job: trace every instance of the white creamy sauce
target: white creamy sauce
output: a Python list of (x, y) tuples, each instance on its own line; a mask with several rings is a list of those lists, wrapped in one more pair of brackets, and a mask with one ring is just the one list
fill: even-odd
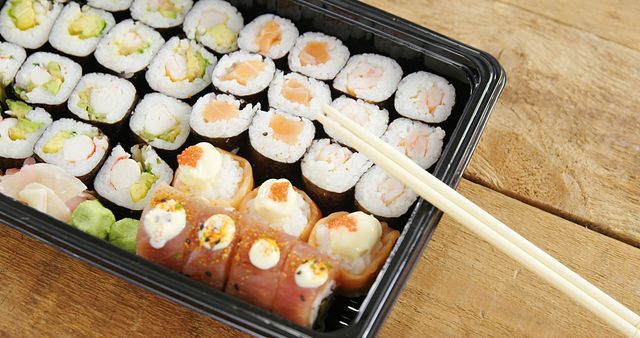
[(149, 242), (152, 247), (156, 249), (161, 249), (169, 241), (176, 237), (186, 226), (186, 212), (175, 200), (169, 200), (169, 201), (156, 205), (153, 209), (149, 210), (145, 216), (144, 221), (144, 229), (149, 238)]
[(355, 212), (346, 216), (353, 220), (355, 224), (355, 228), (350, 228), (345, 226), (329, 227), (330, 247), (332, 253), (342, 257), (347, 258), (352, 260), (370, 254), (372, 250), (380, 240), (382, 234), (382, 230), (380, 222), (372, 216), (361, 212)]
[(249, 253), (249, 257), (251, 264), (258, 268), (263, 270), (267, 270), (277, 265), (280, 259), (280, 250), (278, 246), (275, 241), (270, 239), (260, 238), (254, 242), (250, 249)]
[[(294, 196), (295, 192), (290, 182), (285, 179), (269, 179), (261, 185), (254, 200), (254, 207), (256, 211), (262, 218), (271, 223), (278, 223), (292, 215), (298, 206), (297, 200)], [(286, 196), (273, 196), (272, 188), (276, 184), (287, 184)]]
[(191, 187), (201, 187), (203, 191), (207, 189), (216, 182), (219, 173), (222, 166), (222, 155), (213, 145), (203, 142), (196, 145), (196, 146), (203, 150), (201, 157), (197, 161), (195, 167), (187, 166), (180, 166), (179, 181)]
[(198, 237), (201, 245), (212, 251), (221, 250), (228, 247), (235, 237), (236, 229), (235, 221), (227, 215), (223, 214), (217, 214), (208, 218), (206, 222), (202, 226), (198, 233)]
[(317, 288), (321, 286), (328, 280), (329, 274), (328, 268), (325, 264), (321, 263), (312, 260), (303, 263), (296, 269), (295, 276), (295, 282), (299, 287), (304, 288)]

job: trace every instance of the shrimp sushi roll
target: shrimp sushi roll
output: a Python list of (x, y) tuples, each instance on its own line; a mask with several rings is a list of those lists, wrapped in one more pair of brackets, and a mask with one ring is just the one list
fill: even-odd
[(112, 14), (104, 10), (96, 9), (86, 5), (82, 6), (74, 2), (69, 2), (63, 9), (59, 17), (53, 26), (49, 39), (51, 46), (60, 51), (66, 54), (78, 57), (84, 57), (94, 52), (100, 40), (115, 24), (115, 20)]
[(229, 53), (235, 51), (238, 47), (237, 40), (238, 34), (244, 25), (244, 20), (242, 15), (236, 8), (226, 1), (218, 0), (200, 0), (195, 4), (193, 8), (187, 15), (184, 21), (183, 29), (186, 35), (189, 39), (193, 39), (210, 49), (221, 54)]
[(44, 162), (60, 166), (72, 175), (77, 177), (84, 181), (88, 181), (96, 174), (105, 158), (109, 145), (109, 141), (107, 136), (103, 134), (101, 130), (89, 124), (70, 119), (64, 118), (55, 121), (46, 129), (41, 137), (36, 143), (34, 151), (37, 157)]
[(345, 65), (350, 57), (349, 49), (340, 40), (335, 37), (316, 32), (307, 32), (299, 37), (296, 41), (289, 55), (288, 63), (291, 70), (319, 80), (332, 80)]
[(156, 29), (162, 30), (178, 26), (182, 24), (187, 14), (193, 5), (193, 0), (134, 0), (130, 8), (131, 13), (131, 17), (135, 20), (142, 22)]
[(266, 181), (257, 189), (248, 194), (243, 201), (239, 209), (245, 216), (251, 219), (253, 223), (261, 224), (286, 233), (303, 241), (306, 241), (313, 226), (322, 216), (321, 211), (305, 192), (296, 188), (286, 179), (270, 179)]
[(259, 54), (250, 53), (245, 51), (238, 51), (223, 56), (214, 69), (212, 80), (215, 87), (224, 92), (240, 97), (252, 96), (261, 92), (267, 88), (272, 80), (275, 72), (275, 64), (270, 58), (266, 58)]
[(131, 78), (148, 66), (153, 58), (165, 42), (165, 41), (159, 33), (145, 24), (128, 19), (118, 23), (105, 35), (99, 43), (94, 54), (95, 58), (101, 66), (125, 78)]
[[(389, 113), (386, 109), (374, 104), (372, 104), (360, 99), (354, 99), (346, 96), (342, 96), (332, 101), (331, 106), (349, 118), (354, 121), (377, 137), (381, 137), (387, 129), (389, 121)], [(344, 140), (337, 135), (330, 129), (325, 129), (326, 134), (337, 141), (344, 144)]]
[(62, 10), (63, 6), (59, 1), (41, 0), (8, 0), (4, 5), (0, 11), (0, 35), (7, 41), (28, 49), (37, 49), (41, 47), (46, 43), (53, 25)]
[(128, 153), (121, 145), (116, 145), (95, 178), (94, 187), (99, 196), (121, 208), (134, 211), (139, 211), (143, 209), (158, 186), (163, 183), (170, 184), (173, 177), (173, 171), (165, 161), (160, 158), (150, 145), (134, 145)]
[(356, 183), (365, 172), (371, 167), (372, 163), (363, 155), (357, 152), (353, 152), (349, 149), (331, 141), (325, 138), (314, 141), (301, 162), (301, 170), (305, 189), (323, 210), (334, 211), (349, 209), (353, 206), (354, 190)]
[(453, 107), (455, 103), (455, 88), (444, 78), (434, 74), (423, 71), (408, 74), (400, 83), (395, 98), (394, 105), (397, 112), (403, 116), (429, 123), (437, 123), (445, 121), (451, 113)]
[(8, 42), (0, 42), (0, 87), (4, 88), (12, 83), (20, 67), (24, 62), (26, 58), (26, 51), (21, 47), (15, 44)]
[(271, 14), (265, 14), (259, 16), (249, 23), (240, 31), (238, 39), (238, 46), (243, 50), (254, 53), (258, 53), (266, 57), (276, 60), (280, 59), (287, 55), (299, 36), (299, 32), (295, 25), (290, 20)]
[(322, 110), (322, 106), (331, 103), (331, 92), (328, 85), (320, 81), (295, 73), (289, 73), (285, 75), (282, 71), (277, 71), (273, 80), (269, 86), (268, 95), (269, 105), (272, 107), (287, 113), (304, 117), (313, 120)]
[(199, 98), (193, 107), (190, 117), (190, 126), (194, 133), (198, 135), (201, 139), (210, 143), (219, 148), (229, 151), (237, 149), (243, 145), (247, 135), (249, 126), (257, 110), (260, 110), (260, 104), (251, 104), (227, 94), (220, 94), (210, 93)]
[(332, 299), (334, 290), (337, 286), (340, 271), (339, 264), (329, 257), (320, 253), (307, 243), (298, 242), (290, 251), (279, 279), (276, 295), (272, 308), (272, 312), (303, 327), (312, 328), (313, 324), (321, 321), (326, 314)]
[(7, 100), (8, 110), (4, 112), (9, 117), (0, 118), (0, 168), (4, 170), (10, 168), (16, 168), (21, 166), (25, 159), (33, 156), (35, 143), (44, 132), (44, 131), (52, 122), (50, 114), (41, 108), (31, 106), (19, 101)]
[(299, 161), (312, 143), (315, 135), (315, 126), (311, 121), (305, 118), (271, 110), (269, 111), (258, 111), (249, 129), (249, 158), (259, 176), (255, 178), (260, 183), (270, 178), (284, 177), (292, 181), (294, 185), (299, 183), (300, 173)]
[(360, 99), (374, 103), (380, 103), (391, 97), (396, 90), (399, 83), (402, 77), (402, 70), (399, 64), (391, 58), (375, 54), (360, 54), (351, 57), (344, 68), (337, 75), (333, 83), (333, 87), (339, 91)]
[(337, 293), (349, 296), (356, 296), (366, 293), (382, 268), (400, 234), (397, 230), (390, 229), (386, 223), (382, 223), (372, 216), (359, 211), (354, 213), (342, 212), (336, 212), (320, 220), (313, 229), (309, 240), (310, 245), (339, 262), (340, 276), (339, 274)]
[(253, 175), (252, 168), (248, 161), (241, 157), (217, 148), (207, 142), (202, 142), (185, 149), (177, 158), (179, 166), (175, 175), (173, 186), (186, 193), (199, 196), (205, 199), (212, 205), (217, 206), (238, 208), (243, 199), (253, 188)]
[(119, 12), (124, 11), (129, 9), (133, 0), (87, 0), (87, 4), (95, 8), (103, 9), (112, 12)]
[(144, 96), (137, 105), (133, 113), (129, 122), (129, 126), (131, 130), (138, 138), (154, 147), (154, 148), (166, 151), (174, 151), (181, 147), (187, 139), (190, 132), (189, 122), (189, 118), (191, 107), (187, 104), (177, 99), (158, 93), (151, 93)]
[(389, 175), (381, 168), (377, 166), (372, 166), (361, 178), (356, 185), (355, 190), (355, 203), (357, 209), (374, 215), (380, 219), (389, 223), (393, 223), (400, 217), (405, 214), (418, 198), (416, 193), (396, 179)]
[(443, 140), (445, 136), (444, 130), (439, 127), (432, 127), (423, 123), (405, 118), (398, 118), (391, 123), (382, 137), (383, 140), (410, 158), (420, 166), (426, 169), (430, 167), (437, 161), (441, 154), (443, 146)]

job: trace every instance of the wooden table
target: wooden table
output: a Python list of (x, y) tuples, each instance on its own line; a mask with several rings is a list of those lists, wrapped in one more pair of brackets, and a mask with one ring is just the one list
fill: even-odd
[[(457, 0), (453, 1), (367, 0), (370, 4), (487, 51), (498, 57), (508, 74), (508, 83), (458, 190), (635, 311), (640, 310), (640, 174), (640, 2), (635, 0), (600, 1), (554, 0)], [(429, 247), (383, 329), (382, 336), (612, 336), (617, 334), (589, 313), (448, 218), (444, 217)], [(240, 332), (174, 304), (91, 267), (5, 227), (0, 227), (0, 336), (126, 336), (135, 335), (175, 337), (212, 336), (237, 336)]]

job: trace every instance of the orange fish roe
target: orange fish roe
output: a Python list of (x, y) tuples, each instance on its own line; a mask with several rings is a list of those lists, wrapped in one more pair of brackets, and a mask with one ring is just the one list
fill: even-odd
[(269, 198), (274, 201), (277, 202), (286, 202), (288, 197), (288, 191), (290, 183), (288, 182), (276, 182), (271, 185), (270, 189)]
[(347, 228), (348, 231), (353, 232), (357, 231), (358, 227), (357, 221), (349, 215), (344, 215), (333, 219), (328, 222), (327, 226), (330, 228), (336, 228), (343, 227)]
[(187, 148), (181, 153), (177, 157), (178, 163), (182, 166), (186, 166), (195, 167), (198, 160), (202, 157), (203, 153), (203, 149), (197, 146), (191, 146)]

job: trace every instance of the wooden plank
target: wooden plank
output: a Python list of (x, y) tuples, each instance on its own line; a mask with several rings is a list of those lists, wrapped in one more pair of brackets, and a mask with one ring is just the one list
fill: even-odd
[[(525, 336), (613, 336), (613, 332), (600, 321), (528, 272), (445, 217), (384, 328), (383, 336), (432, 336), (453, 335), (486, 336), (500, 335)], [(0, 227), (0, 336), (37, 336), (44, 332), (52, 336), (82, 336), (98, 334), (102, 336), (154, 336), (185, 337), (190, 336), (225, 337), (238, 336), (240, 332), (161, 298), (63, 254), (5, 227)], [(576, 270), (633, 309), (640, 310), (640, 279), (636, 273), (640, 267), (640, 250), (589, 230), (468, 181), (463, 181), (460, 191)]]
[[(638, 111), (640, 101), (635, 84), (640, 83), (639, 52), (510, 5), (488, 0), (466, 0), (454, 1), (367, 0), (371, 4), (496, 55), (507, 72), (508, 84), (491, 118), (465, 177), (632, 244), (640, 247), (640, 170), (640, 115)], [(640, 17), (640, 12), (635, 7), (627, 9), (636, 17)]]

